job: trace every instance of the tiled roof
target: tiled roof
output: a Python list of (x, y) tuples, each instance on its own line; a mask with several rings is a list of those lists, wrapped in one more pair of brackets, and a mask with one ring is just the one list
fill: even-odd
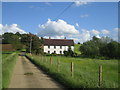
[(44, 41), (44, 45), (55, 46), (73, 46), (74, 45), (74, 41), (70, 39), (43, 39)]

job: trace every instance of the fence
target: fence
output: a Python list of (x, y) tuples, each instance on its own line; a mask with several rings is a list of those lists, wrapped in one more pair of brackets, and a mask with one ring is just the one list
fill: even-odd
[[(87, 85), (91, 86), (95, 87), (93, 86), (100, 87), (104, 87), (106, 82), (105, 81), (104, 79), (103, 81), (103, 68), (105, 68), (101, 65), (93, 64), (91, 66), (91, 63), (86, 63), (86, 67), (85, 64), (83, 67), (82, 62), (79, 63), (76, 61), (73, 62), (72, 60), (63, 60), (68, 58), (56, 57), (58, 56), (54, 57), (50, 56), (51, 57), (47, 56), (41, 56), (37, 57), (39, 56), (36, 57), (35, 55), (34, 59), (38, 61), (39, 61), (40, 64), (46, 66), (46, 69), (47, 67), (50, 71), (61, 74), (68, 78), (71, 78), (72, 80), (76, 80), (77, 83), (77, 81), (79, 82), (81, 81), (82, 83), (82, 81), (86, 83), (88, 84)], [(114, 86), (111, 87), (117, 87), (117, 84), (114, 83)], [(94, 70), (91, 69), (94, 68)], [(88, 81), (90, 83), (87, 83)], [(109, 84), (112, 85), (112, 84), (113, 83)]]

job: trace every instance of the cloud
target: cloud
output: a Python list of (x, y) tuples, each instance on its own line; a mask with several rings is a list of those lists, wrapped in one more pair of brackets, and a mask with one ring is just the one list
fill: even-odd
[(83, 29), (81, 30), (82, 32), (80, 36), (80, 42), (84, 42), (90, 40), (91, 39), (91, 35), (89, 30)]
[(112, 38), (112, 39), (117, 41), (120, 42), (120, 28), (113, 28), (113, 29), (110, 35)]
[(104, 34), (109, 34), (110, 33), (109, 30), (104, 29), (100, 31)]
[(101, 33), (97, 30), (93, 29), (92, 31), (91, 29), (91, 33), (94, 35), (99, 35)]
[(79, 24), (78, 23), (74, 24), (78, 27), (79, 27)]
[(120, 28), (113, 28), (114, 31), (120, 32)]
[(74, 2), (75, 6), (79, 7), (78, 6), (89, 4), (87, 3), (89, 2), (82, 1), (76, 1)]
[[(107, 35), (108, 34), (111, 35), (111, 36), (114, 40), (116, 40), (115, 37), (116, 36), (117, 39), (116, 30), (118, 29), (114, 29), (114, 31), (114, 35), (112, 35), (111, 34), (113, 34), (113, 33), (110, 34), (108, 33), (110, 33), (109, 30), (104, 29), (100, 30), (92, 29), (93, 30), (82, 29), (78, 30), (74, 27), (76, 26), (80, 26), (79, 25), (77, 22), (75, 25), (72, 25), (63, 20), (59, 19), (57, 21), (53, 21), (50, 19), (48, 19), (46, 23), (39, 25), (39, 32), (36, 34), (40, 37), (48, 38), (50, 37), (54, 39), (64, 39), (65, 36), (67, 39), (73, 39), (77, 44), (77, 42), (81, 42), (82, 43), (92, 39), (93, 36), (95, 36), (99, 38), (100, 38), (104, 35)], [(112, 30), (111, 33), (112, 32), (113, 32)]]
[(76, 29), (75, 28), (74, 26), (69, 24), (63, 20), (59, 19), (58, 21), (51, 21), (49, 18), (48, 20), (45, 24), (39, 25), (39, 30), (41, 31), (37, 34), (40, 36), (64, 36), (62, 35), (67, 36), (69, 36), (75, 34), (73, 35), (78, 35), (79, 33), (80, 32)]
[(48, 2), (45, 2), (46, 5), (51, 6), (52, 4)]
[(0, 26), (0, 35), (6, 33), (4, 32), (9, 32), (14, 33), (18, 32), (22, 34), (26, 33), (24, 30), (20, 29), (18, 25), (17, 24), (7, 25), (7, 23), (4, 27), (1, 23)]
[[(49, 19), (48, 20), (45, 24), (39, 25), (39, 31), (37, 35), (41, 37), (48, 38), (50, 37), (54, 39), (55, 38), (60, 39), (64, 39), (62, 38), (66, 37), (70, 39), (74, 39), (76, 43), (77, 42), (79, 41), (80, 42), (84, 42), (88, 40), (90, 40), (91, 35), (89, 34), (91, 34), (89, 30), (84, 29), (80, 30), (77, 30), (74, 25), (69, 24), (65, 21), (60, 19), (56, 21), (53, 21)], [(76, 25), (78, 26), (77, 22)]]
[(85, 18), (89, 16), (88, 14), (83, 14), (85, 15), (80, 15), (81, 18)]

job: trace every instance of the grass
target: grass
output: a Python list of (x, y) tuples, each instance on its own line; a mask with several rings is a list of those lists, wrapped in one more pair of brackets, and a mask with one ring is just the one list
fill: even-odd
[[(57, 56), (53, 56), (52, 59), (52, 65), (50, 65), (50, 58), (49, 56), (45, 57), (46, 56), (27, 55), (31, 60), (33, 62), (38, 66), (43, 69), (43, 70), (54, 78), (61, 83), (67, 87), (74, 88), (98, 88), (98, 79), (99, 65), (102, 65), (103, 67), (103, 77), (101, 88), (118, 88), (118, 60), (101, 60), (97, 59), (81, 58), (63, 57)], [(71, 62), (74, 62), (74, 77), (71, 77), (70, 66)], [(58, 72), (57, 63), (59, 59), (60, 61), (60, 72)]]
[(2, 89), (2, 53), (0, 51), (0, 90)]
[(2, 55), (2, 88), (8, 88), (8, 86), (10, 82), (10, 80), (14, 66), (16, 62), (18, 54), (15, 52), (3, 52)]
[(79, 56), (81, 54), (80, 50), (79, 52), (80, 44), (75, 44), (74, 47), (74, 52), (78, 54)]

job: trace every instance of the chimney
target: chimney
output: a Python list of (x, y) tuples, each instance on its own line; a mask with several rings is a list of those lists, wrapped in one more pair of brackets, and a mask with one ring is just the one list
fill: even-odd
[(63, 38), (66, 39), (66, 37)]
[(51, 39), (51, 37), (48, 38)]

